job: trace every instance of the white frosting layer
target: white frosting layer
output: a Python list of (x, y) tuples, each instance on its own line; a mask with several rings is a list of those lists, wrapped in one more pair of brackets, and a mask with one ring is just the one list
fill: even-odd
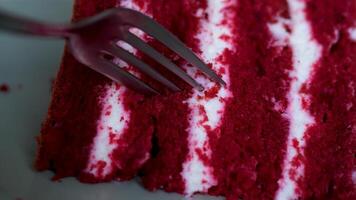
[(288, 41), (290, 35), (287, 30), (286, 27), (289, 26), (290, 21), (286, 19), (281, 17), (277, 17), (276, 22), (268, 24), (269, 31), (270, 31), (275, 39), (274, 45), (279, 46), (283, 46), (287, 45)]
[[(117, 144), (115, 140), (119, 139), (122, 134), (127, 126), (130, 116), (130, 112), (124, 109), (122, 102), (126, 88), (117, 84), (113, 83), (105, 87), (106, 95), (101, 99), (103, 110), (102, 108), (101, 116), (98, 122), (97, 131), (97, 136), (95, 137), (93, 146), (87, 171), (93, 175), (99, 177), (104, 177), (109, 174), (112, 170), (112, 160), (111, 155), (114, 149), (117, 148)], [(98, 165), (101, 161), (106, 163), (103, 169), (99, 169), (103, 166)]]
[[(225, 50), (232, 50), (232, 41), (233, 34), (229, 26), (232, 22), (232, 13), (223, 12), (227, 7), (232, 6), (233, 2), (225, 0), (208, 0), (208, 6), (206, 11), (201, 9), (195, 14), (201, 19), (200, 24), (201, 28), (199, 33), (195, 37), (200, 41), (200, 48), (203, 53), (199, 56), (207, 63), (212, 63), (214, 71), (218, 71), (222, 68), (226, 69), (224, 73), (220, 74), (228, 86), (226, 88), (222, 87), (218, 90), (216, 97), (210, 98), (205, 98), (205, 94), (196, 90), (193, 91), (193, 95), (186, 101), (190, 109), (189, 126), (188, 130), (189, 136), (188, 140), (189, 146), (189, 154), (187, 159), (183, 166), (182, 176), (186, 184), (185, 193), (191, 195), (197, 192), (206, 192), (212, 186), (218, 184), (212, 173), (212, 168), (204, 164), (198, 154), (197, 150), (205, 157), (210, 158), (211, 152), (206, 128), (213, 130), (218, 127), (225, 109), (225, 101), (232, 95), (228, 89), (229, 85), (229, 70), (228, 66), (222, 64), (217, 60)], [(206, 92), (217, 84), (209, 80), (204, 76), (198, 75), (196, 67), (187, 67), (188, 74), (195, 78), (200, 83), (204, 86)], [(206, 12), (209, 16), (207, 20), (203, 16)], [(227, 20), (227, 23), (223, 24), (223, 20)], [(226, 36), (226, 40), (222, 39), (222, 36)]]
[(349, 35), (352, 41), (353, 40), (355, 43), (356, 41), (356, 27), (352, 27), (354, 28), (350, 28), (348, 29)]
[[(119, 140), (124, 132), (130, 119), (130, 111), (125, 109), (123, 105), (123, 101), (125, 97), (125, 92), (126, 88), (115, 83), (111, 83), (105, 86), (105, 96), (100, 101), (102, 108), (101, 115), (97, 123), (97, 135), (94, 139), (93, 146), (90, 155), (86, 171), (97, 178), (103, 178), (112, 172), (113, 169), (112, 156), (113, 151), (118, 147), (117, 140)], [(144, 12), (147, 8), (141, 8), (131, 0), (120, 0), (120, 6), (137, 10)], [(136, 50), (126, 43), (122, 42), (118, 42), (118, 45), (130, 52), (135, 54)], [(121, 67), (128, 68), (126, 63), (118, 59), (114, 61)], [(119, 161), (114, 163), (118, 169), (121, 167)], [(143, 37), (141, 33), (137, 33), (138, 36)], [(105, 163), (104, 167), (101, 163)]]
[(308, 83), (314, 64), (320, 59), (322, 48), (312, 37), (311, 25), (306, 18), (305, 7), (305, 2), (300, 0), (288, 0), (289, 9), (291, 18), (290, 25), (292, 32), (288, 37), (289, 39), (289, 44), (293, 53), (293, 69), (290, 73), (290, 77), (292, 78), (291, 87), (288, 96), (289, 102), (289, 106), (287, 110), (290, 121), (290, 128), (287, 145), (287, 154), (284, 163), (282, 178), (279, 181), (280, 189), (277, 191), (276, 200), (284, 200), (297, 199), (298, 195), (296, 192), (296, 180), (303, 176), (304, 170), (304, 166), (302, 162), (297, 166), (292, 164), (298, 156), (303, 155), (303, 149), (305, 144), (304, 137), (306, 131), (314, 122), (313, 118), (303, 106), (303, 101), (308, 103), (308, 96), (300, 92), (303, 85)]

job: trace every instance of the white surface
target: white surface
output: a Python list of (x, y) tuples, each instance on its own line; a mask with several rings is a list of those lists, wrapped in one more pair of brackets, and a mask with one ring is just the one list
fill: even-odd
[[(41, 123), (45, 116), (49, 102), (50, 80), (54, 77), (59, 65), (63, 47), (63, 42), (55, 40), (43, 40), (35, 38), (11, 36), (7, 34), (0, 33), (0, 83), (7, 82), (11, 88), (11, 92), (7, 94), (0, 93), (0, 179), (0, 200), (14, 200), (19, 197), (25, 200), (115, 200), (168, 200), (181, 200), (183, 196), (161, 192), (149, 192), (144, 189), (135, 181), (121, 183), (116, 182), (92, 185), (80, 183), (71, 177), (58, 182), (49, 181), (54, 174), (50, 172), (39, 173), (34, 171), (32, 167), (36, 149), (35, 136), (39, 133)], [(52, 21), (68, 21), (71, 12), (72, 0), (0, 0), (0, 7), (22, 14)], [(194, 199), (200, 200), (217, 199), (205, 196), (198, 196)], [(22, 89), (18, 89), (18, 84), (22, 84)]]
[[(200, 33), (197, 34), (196, 37), (200, 43), (200, 48), (202, 51), (201, 58), (207, 63), (213, 63), (213, 68), (217, 73), (221, 68), (225, 68), (225, 73), (221, 74), (223, 79), (227, 83), (227, 87), (221, 87), (218, 92), (216, 97), (212, 98), (206, 98), (204, 92), (200, 92), (196, 90), (193, 91), (193, 95), (185, 101), (190, 109), (190, 124), (188, 130), (189, 155), (186, 161), (183, 165), (183, 170), (182, 175), (186, 185), (185, 192), (188, 196), (198, 192), (205, 192), (212, 186), (216, 185), (217, 181), (213, 175), (212, 168), (205, 165), (199, 157), (197, 150), (201, 151), (204, 155), (210, 158), (211, 152), (207, 135), (207, 126), (212, 130), (217, 129), (224, 113), (226, 100), (231, 97), (231, 93), (228, 89), (229, 85), (229, 71), (228, 66), (219, 63), (218, 58), (227, 50), (232, 50), (231, 42), (220, 39), (224, 35), (227, 37), (234, 37), (232, 31), (228, 26), (233, 23), (232, 18), (223, 11), (226, 7), (231, 6), (231, 1), (221, 0), (209, 0), (207, 9), (197, 11), (197, 16), (201, 18)], [(203, 76), (197, 74), (196, 68), (187, 67), (189, 75), (196, 78), (200, 84), (204, 86), (207, 91), (217, 84), (212, 82)], [(208, 19), (204, 19), (204, 13), (208, 13)], [(227, 20), (227, 24), (222, 24), (223, 20)]]
[[(318, 61), (321, 55), (321, 47), (312, 37), (310, 23), (306, 18), (306, 14), (304, 10), (306, 2), (298, 0), (288, 0), (291, 18), (290, 27), (292, 31), (291, 35), (289, 37), (289, 44), (292, 48), (293, 60), (293, 68), (290, 74), (292, 81), (290, 90), (288, 95), (289, 105), (287, 111), (290, 122), (290, 129), (288, 138), (286, 159), (284, 163), (283, 176), (279, 182), (280, 187), (275, 198), (278, 200), (283, 200), (298, 199), (295, 191), (296, 187), (295, 180), (298, 179), (303, 176), (304, 170), (303, 162), (299, 167), (292, 166), (291, 163), (294, 158), (298, 155), (297, 150), (292, 144), (293, 139), (294, 140), (298, 141), (299, 147), (301, 152), (299, 153), (303, 154), (304, 142), (304, 135), (308, 127), (314, 123), (314, 119), (302, 105), (302, 101), (308, 102), (308, 97), (300, 93), (300, 90), (304, 84), (308, 84), (308, 80), (313, 69), (313, 65)], [(290, 177), (290, 173), (293, 169), (296, 173), (295, 179)]]

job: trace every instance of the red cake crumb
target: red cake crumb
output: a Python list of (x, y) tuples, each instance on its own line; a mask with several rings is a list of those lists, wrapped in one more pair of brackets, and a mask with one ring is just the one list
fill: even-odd
[(107, 163), (103, 161), (99, 161), (97, 164), (98, 170), (99, 168), (98, 172), (99, 176), (102, 176), (103, 171), (104, 167), (108, 164)]
[(8, 84), (3, 83), (3, 84), (0, 85), (0, 92), (4, 93), (8, 93), (10, 90), (10, 88)]
[(204, 92), (205, 94), (205, 98), (212, 98), (216, 97), (219, 90), (221, 86), (220, 85), (216, 85), (211, 88), (211, 89)]

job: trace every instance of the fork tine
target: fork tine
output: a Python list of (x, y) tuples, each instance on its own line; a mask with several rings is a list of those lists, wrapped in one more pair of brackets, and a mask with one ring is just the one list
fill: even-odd
[(137, 49), (141, 51), (152, 58), (166, 68), (191, 85), (192, 87), (196, 88), (201, 91), (204, 89), (203, 86), (198, 83), (191, 77), (176, 65), (160, 53), (153, 48), (138, 37), (128, 31), (123, 37), (124, 37), (124, 41), (128, 43)]
[(136, 67), (141, 71), (148, 75), (172, 90), (173, 91), (180, 91), (180, 90), (175, 84), (164, 77), (148, 65), (134, 56), (134, 55), (130, 53), (124, 49), (115, 44), (111, 44), (108, 50), (109, 51), (108, 53), (115, 57), (117, 57), (132, 65)]
[(129, 16), (124, 19), (131, 25), (142, 30), (156, 39), (175, 52), (194, 66), (198, 67), (203, 72), (214, 80), (226, 86), (226, 84), (218, 75), (203, 62), (188, 48), (175, 36), (167, 30), (161, 25), (149, 17), (137, 11), (121, 8), (120, 10), (124, 12)]
[(144, 94), (158, 94), (160, 93), (142, 81), (137, 78), (133, 75), (110, 61), (107, 60), (103, 58), (99, 59), (96, 59), (95, 66), (91, 68), (102, 74), (115, 81), (123, 84), (135, 90)]

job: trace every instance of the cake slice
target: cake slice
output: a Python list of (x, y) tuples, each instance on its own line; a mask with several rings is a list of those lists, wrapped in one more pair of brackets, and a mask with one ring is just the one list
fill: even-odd
[[(171, 59), (206, 88), (203, 92), (196, 91), (171, 74), (163, 70), (179, 87), (184, 88), (184, 92), (170, 93), (162, 88), (164, 95), (147, 97), (136, 93), (110, 80), (80, 64), (66, 50), (54, 86), (51, 103), (38, 140), (39, 145), (36, 163), (37, 170), (51, 170), (55, 173), (54, 180), (72, 176), (83, 182), (93, 183), (117, 180), (129, 180), (136, 176), (141, 178), (143, 186), (150, 190), (162, 189), (169, 192), (175, 192), (190, 196), (197, 193), (224, 196), (228, 199), (355, 199), (356, 114), (355, 109), (356, 53), (356, 2), (352, 1), (342, 4), (335, 0), (320, 1), (280, 0), (253, 1), (249, 0), (184, 0), (178, 1), (146, 0), (75, 0), (74, 20), (79, 20), (108, 8), (121, 6), (137, 10), (150, 16), (177, 36), (217, 73), (223, 78), (227, 85), (223, 87), (213, 82), (149, 36), (134, 30), (137, 35)], [(118, 44), (158, 69), (159, 65), (142, 53), (123, 43)], [(159, 88), (157, 84), (135, 70), (136, 75)], [(134, 70), (132, 66), (118, 60), (118, 66)]]

